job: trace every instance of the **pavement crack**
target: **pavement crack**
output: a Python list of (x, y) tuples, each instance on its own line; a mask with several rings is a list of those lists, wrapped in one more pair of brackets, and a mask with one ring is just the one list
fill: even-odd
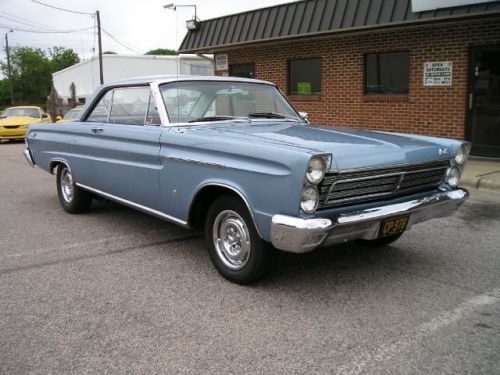
[(113, 250), (106, 252), (97, 254), (85, 255), (58, 260), (42, 262), (34, 264), (0, 270), (0, 276), (13, 273), (18, 272), (42, 268), (56, 265), (73, 263), (81, 260), (97, 258), (117, 254), (133, 251), (150, 247), (164, 245), (172, 243), (188, 241), (201, 238), (201, 235), (190, 236), (161, 241), (132, 246)]

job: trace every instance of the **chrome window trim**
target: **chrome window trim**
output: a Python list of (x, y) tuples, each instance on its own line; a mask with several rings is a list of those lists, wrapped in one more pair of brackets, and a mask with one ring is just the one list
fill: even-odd
[(123, 204), (151, 214), (183, 226), (188, 226), (188, 223), (185, 221), (172, 216), (166, 214), (162, 212), (136, 203), (116, 196), (88, 186), (78, 183), (75, 184), (81, 188), (102, 196), (109, 199), (116, 201)]

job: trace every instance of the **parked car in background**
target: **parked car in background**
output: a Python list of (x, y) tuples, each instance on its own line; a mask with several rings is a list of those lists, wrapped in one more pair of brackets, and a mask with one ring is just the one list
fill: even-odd
[(467, 142), (421, 136), (315, 126), (309, 124), (286, 99), (274, 84), (257, 80), (229, 77), (149, 77), (110, 83), (101, 87), (82, 111), (77, 123), (30, 127), (25, 154), (28, 162), (56, 175), (56, 185), (61, 206), (69, 213), (79, 213), (88, 209), (95, 195), (124, 204), (185, 227), (204, 228), (206, 245), (215, 267), (227, 279), (240, 284), (256, 281), (269, 272), (279, 250), (302, 253), (324, 246), (358, 240), (370, 246), (382, 246), (395, 241), (414, 224), (434, 218), (448, 216), (468, 198), (468, 191), (457, 187), (471, 146)]
[(72, 122), (76, 120), (81, 111), (83, 107), (84, 106), (78, 106), (68, 110), (64, 115), (64, 116), (56, 121), (58, 123)]
[(35, 123), (50, 122), (50, 119), (46, 113), (41, 107), (31, 106), (17, 106), (5, 109), (0, 116), (0, 139), (24, 139), (29, 125)]

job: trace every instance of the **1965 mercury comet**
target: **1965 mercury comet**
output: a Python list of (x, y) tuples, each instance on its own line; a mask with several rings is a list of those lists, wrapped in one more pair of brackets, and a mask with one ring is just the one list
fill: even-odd
[(140, 78), (107, 84), (99, 88), (74, 123), (33, 125), (29, 129), (25, 154), (28, 162), (56, 175), (58, 196), (62, 206), (69, 214), (86, 211), (96, 195), (116, 201), (186, 227), (204, 228), (206, 244), (215, 267), (226, 278), (237, 283), (250, 283), (262, 277), (270, 270), (278, 249), (302, 254), (318, 247), (358, 240), (373, 246), (386, 245), (396, 240), (414, 224), (430, 219), (449, 215), (468, 198), (468, 191), (457, 187), (470, 149), (467, 142), (421, 136), (316, 126), (309, 125), (305, 115), (298, 113), (272, 83), (250, 79), (211, 77), (163, 77)]

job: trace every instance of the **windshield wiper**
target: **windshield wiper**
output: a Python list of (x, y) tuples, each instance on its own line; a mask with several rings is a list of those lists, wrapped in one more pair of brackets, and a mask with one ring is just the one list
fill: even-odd
[(209, 117), (204, 117), (193, 120), (190, 120), (189, 123), (200, 122), (220, 121), (223, 121), (235, 119), (241, 119), (241, 117), (225, 116), (213, 116)]
[(281, 114), (273, 112), (255, 112), (249, 114), (248, 117), (253, 118), (262, 118), (277, 119), (281, 119), (292, 120), (298, 122), (300, 122), (300, 120), (294, 117)]

